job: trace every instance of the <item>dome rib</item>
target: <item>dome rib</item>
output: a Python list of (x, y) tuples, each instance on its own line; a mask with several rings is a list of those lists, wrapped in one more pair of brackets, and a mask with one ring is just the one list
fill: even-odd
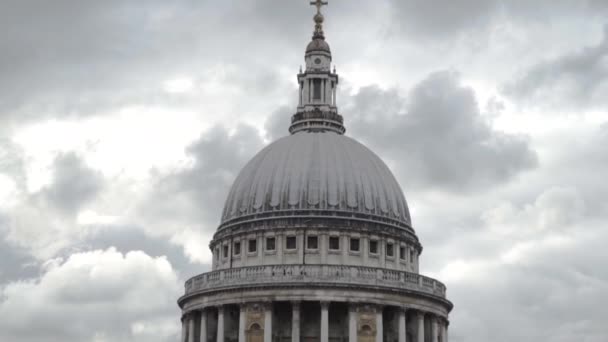
[(398, 183), (384, 162), (368, 148), (349, 137), (331, 132), (299, 132), (278, 140), (260, 151), (242, 170), (236, 179), (226, 201), (220, 228), (231, 221), (243, 218), (247, 216), (289, 210), (297, 216), (297, 211), (302, 211), (309, 215), (315, 211), (329, 211), (334, 210), (372, 217), (381, 217), (397, 221), (406, 226), (411, 227), (411, 221), (405, 198)]

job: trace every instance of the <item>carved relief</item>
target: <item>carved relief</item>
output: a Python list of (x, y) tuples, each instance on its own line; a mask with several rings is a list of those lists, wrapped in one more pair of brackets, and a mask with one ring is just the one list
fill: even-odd
[(264, 320), (265, 314), (263, 305), (259, 304), (248, 304), (246, 308), (246, 330), (247, 342), (263, 342), (264, 338)]
[(376, 311), (374, 307), (369, 305), (360, 306), (357, 310), (357, 337), (358, 342), (375, 342), (376, 330)]

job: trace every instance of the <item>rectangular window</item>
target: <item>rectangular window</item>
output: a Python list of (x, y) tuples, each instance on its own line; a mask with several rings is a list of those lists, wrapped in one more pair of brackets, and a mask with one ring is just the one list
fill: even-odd
[(340, 248), (340, 238), (338, 237), (330, 237), (329, 240), (329, 249), (332, 250), (339, 250)]
[(316, 236), (308, 236), (307, 239), (307, 249), (318, 249), (318, 237)]
[(235, 242), (234, 245), (234, 255), (238, 256), (239, 254), (240, 256), (241, 248), (241, 243), (239, 242)]
[(351, 238), (350, 241), (350, 251), (358, 252), (360, 249), (360, 240), (357, 238)]
[(322, 86), (322, 80), (320, 79), (313, 79), (313, 100), (321, 100)]
[(220, 258), (220, 250), (218, 246), (215, 250), (215, 256), (216, 260), (219, 260)]
[(296, 248), (296, 237), (294, 236), (290, 236), (286, 237), (286, 249), (291, 250), (297, 249)]
[(386, 256), (391, 257), (395, 256), (394, 255), (394, 245), (391, 243), (387, 243), (386, 248)]
[(274, 237), (267, 237), (266, 240), (266, 251), (274, 251), (275, 249), (275, 241), (276, 241)]
[(372, 254), (377, 254), (378, 252), (378, 241), (376, 240), (370, 240), (369, 243), (369, 253)]
[(414, 262), (414, 252), (411, 248), (410, 251), (410, 262)]
[(257, 252), (257, 241), (256, 239), (252, 239), (248, 241), (248, 251), (251, 253)]
[(401, 246), (400, 249), (400, 258), (401, 260), (405, 260), (406, 258), (406, 252), (405, 247)]
[(228, 257), (228, 253), (229, 249), (228, 245), (224, 245), (223, 248), (223, 257), (226, 258)]

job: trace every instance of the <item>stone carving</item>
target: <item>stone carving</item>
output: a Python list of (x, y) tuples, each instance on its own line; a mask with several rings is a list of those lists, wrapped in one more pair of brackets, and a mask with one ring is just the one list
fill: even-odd
[(264, 307), (262, 304), (255, 303), (246, 305), (246, 324), (247, 328), (246, 330), (247, 342), (263, 342), (264, 332), (264, 322), (265, 316)]
[(358, 342), (375, 342), (375, 338), (377, 329), (376, 324), (376, 310), (373, 306), (365, 305), (358, 308), (357, 333), (358, 338)]

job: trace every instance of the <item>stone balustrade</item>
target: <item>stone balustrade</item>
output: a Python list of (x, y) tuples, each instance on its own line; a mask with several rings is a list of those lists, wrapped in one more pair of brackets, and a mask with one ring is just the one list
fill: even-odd
[(202, 274), (189, 279), (185, 285), (186, 295), (200, 291), (217, 290), (224, 288), (246, 286), (315, 284), (335, 284), (369, 286), (408, 290), (420, 292), (444, 298), (446, 297), (446, 289), (445, 285), (434, 279), (414, 273), (402, 271), (359, 266), (331, 265), (265, 265), (218, 270)]

